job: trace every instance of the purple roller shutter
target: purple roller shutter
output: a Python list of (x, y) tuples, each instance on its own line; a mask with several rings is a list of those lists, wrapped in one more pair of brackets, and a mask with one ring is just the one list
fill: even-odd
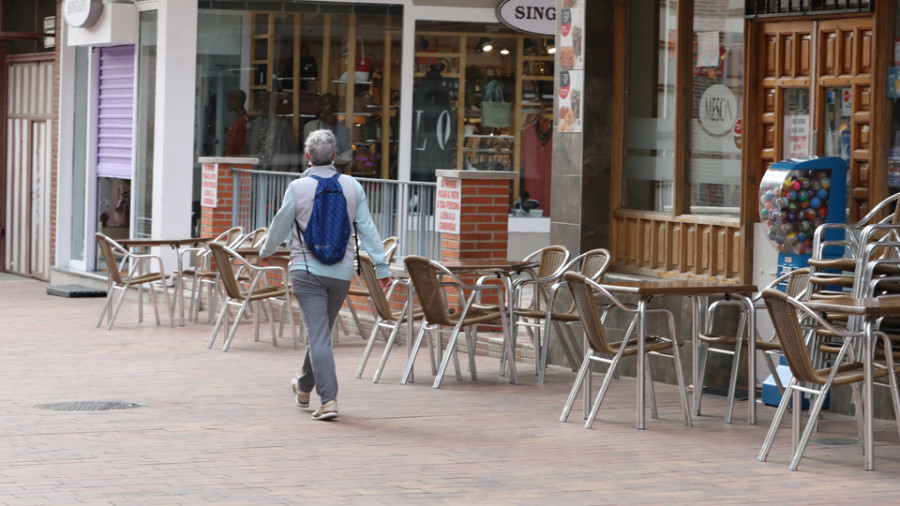
[(134, 45), (99, 48), (99, 65), (97, 127), (97, 176), (131, 179), (132, 171), (133, 147), (134, 85)]

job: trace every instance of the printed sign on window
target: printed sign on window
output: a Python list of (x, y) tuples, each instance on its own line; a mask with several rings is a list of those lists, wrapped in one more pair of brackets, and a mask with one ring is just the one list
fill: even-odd
[(218, 164), (202, 163), (201, 196), (201, 206), (206, 207), (213, 208), (217, 207)]
[(437, 177), (437, 194), (435, 206), (435, 211), (437, 230), (442, 233), (460, 234), (461, 188), (460, 179)]

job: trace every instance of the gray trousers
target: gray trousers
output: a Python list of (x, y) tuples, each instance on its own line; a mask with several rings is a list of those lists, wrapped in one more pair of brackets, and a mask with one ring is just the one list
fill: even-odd
[(300, 306), (308, 336), (308, 342), (304, 356), (299, 383), (300, 391), (311, 392), (314, 387), (323, 404), (332, 400), (336, 400), (338, 387), (331, 341), (331, 329), (349, 290), (350, 281), (326, 277), (319, 277), (302, 270), (294, 270), (292, 274), (292, 287), (293, 293)]

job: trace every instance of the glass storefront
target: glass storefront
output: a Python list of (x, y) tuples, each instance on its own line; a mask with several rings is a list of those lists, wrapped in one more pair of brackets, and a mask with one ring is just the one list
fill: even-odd
[(500, 25), (431, 22), (419, 21), (416, 28), (416, 49), (413, 123), (412, 180), (434, 181), (436, 169), (514, 171), (520, 174), (513, 184), (513, 199), (530, 209), (529, 215), (549, 215), (552, 139), (554, 41), (511, 31)]
[(230, 10), (200, 10), (198, 25), (198, 87), (195, 145), (196, 156), (246, 156), (260, 159), (257, 169), (296, 172), (304, 169), (303, 142), (310, 131), (322, 128), (334, 130), (338, 140), (339, 154), (336, 164), (342, 171), (361, 177), (386, 178), (396, 177), (399, 115), (402, 8), (394, 6), (331, 4), (275, 4), (267, 7), (280, 7), (278, 11)]

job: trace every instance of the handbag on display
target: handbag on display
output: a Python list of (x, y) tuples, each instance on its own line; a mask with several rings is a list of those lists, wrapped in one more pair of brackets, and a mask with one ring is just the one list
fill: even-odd
[[(355, 73), (354, 78), (354, 82), (359, 83), (369, 81), (369, 77), (371, 69), (372, 61), (370, 57), (355, 57), (354, 68)], [(343, 83), (347, 82), (347, 73), (346, 70), (336, 82)], [(360, 45), (360, 55), (365, 54), (364, 44), (361, 38), (357, 38)], [(349, 61), (345, 62), (349, 65)]]
[(302, 78), (309, 79), (318, 79), (318, 70), (317, 63), (314, 57), (310, 56), (305, 56), (300, 58), (300, 73)]
[(503, 100), (503, 84), (496, 80), (493, 80), (486, 85), (481, 109), (482, 119), (482, 126), (496, 128), (494, 127), (505, 128), (510, 126), (510, 113), (512, 104)]

